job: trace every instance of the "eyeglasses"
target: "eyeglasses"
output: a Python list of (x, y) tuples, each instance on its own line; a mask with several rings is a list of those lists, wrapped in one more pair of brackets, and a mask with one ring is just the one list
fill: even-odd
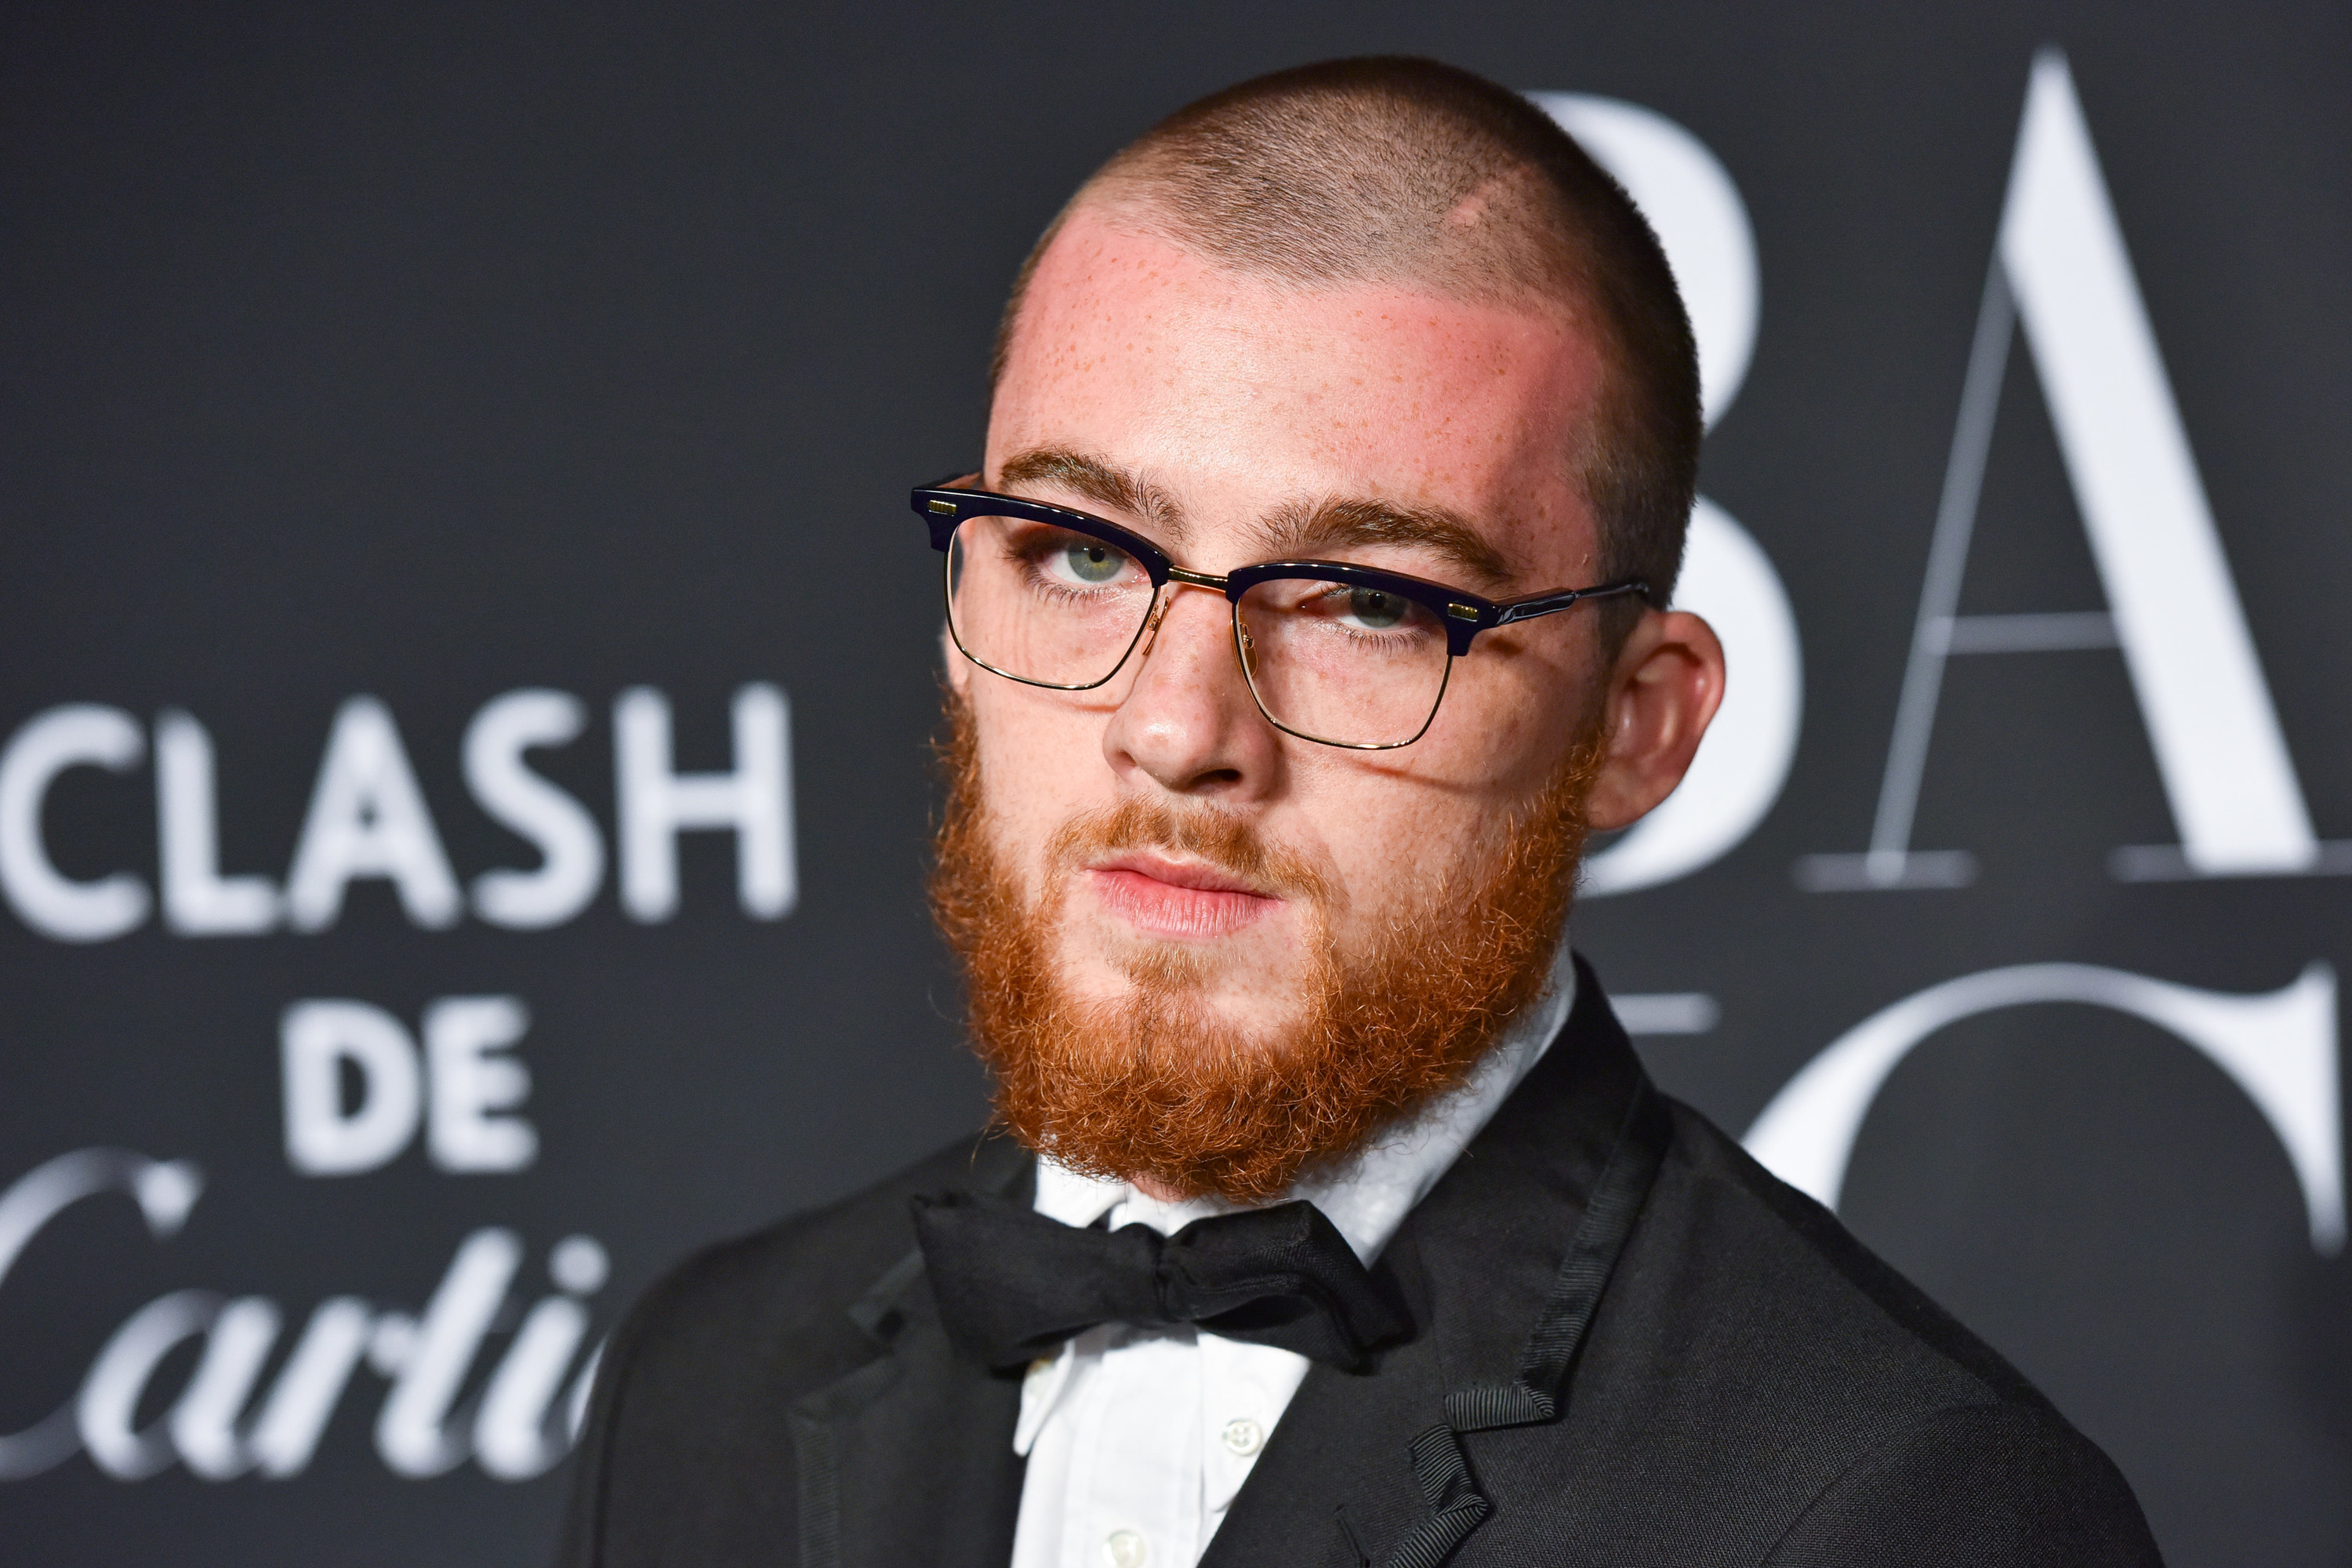
[(1115, 523), (1071, 509), (955, 486), (954, 477), (911, 491), (910, 506), (929, 526), (932, 545), (945, 556), (945, 596), (950, 632), (961, 655), (982, 668), (1024, 684), (1059, 690), (1089, 690), (1108, 681), (1167, 611), (1171, 584), (1218, 591), (1233, 605), (1233, 640), (1246, 683), (1265, 718), (1281, 731), (1316, 743), (1359, 750), (1395, 750), (1424, 735), (1446, 690), (1453, 665), (1480, 631), (1563, 611), (1588, 600), (1652, 593), (1640, 580), (1547, 592), (1498, 602), (1410, 575), (1345, 563), (1282, 560), (1249, 565), (1222, 576), (1184, 570), (1151, 542)]

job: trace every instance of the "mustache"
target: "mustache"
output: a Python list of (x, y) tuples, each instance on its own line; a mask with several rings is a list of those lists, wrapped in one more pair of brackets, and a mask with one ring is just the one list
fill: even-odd
[(1048, 842), (1045, 861), (1051, 879), (1057, 884), (1087, 862), (1122, 852), (1154, 849), (1206, 862), (1219, 871), (1274, 896), (1320, 902), (1328, 900), (1328, 879), (1301, 853), (1269, 840), (1246, 820), (1211, 806), (1176, 806), (1164, 802), (1137, 798), (1074, 817), (1056, 831)]

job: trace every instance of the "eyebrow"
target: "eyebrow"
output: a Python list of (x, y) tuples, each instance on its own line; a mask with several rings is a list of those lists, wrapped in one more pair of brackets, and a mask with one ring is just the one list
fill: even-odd
[[(1268, 556), (1295, 558), (1369, 546), (1419, 547), (1469, 573), (1489, 587), (1508, 584), (1513, 575), (1509, 562), (1465, 516), (1442, 507), (1410, 507), (1364, 498), (1283, 507), (1256, 528), (1256, 533)], [(1180, 506), (1160, 487), (1097, 457), (1070, 448), (1037, 447), (1016, 453), (1003, 463), (997, 482), (1006, 489), (1048, 484), (1148, 523), (1171, 542), (1183, 542), (1189, 530)]]
[(1180, 506), (1160, 487), (1094, 456), (1068, 448), (1039, 447), (1018, 452), (1004, 461), (997, 483), (1006, 489), (1049, 484), (1152, 525), (1154, 531), (1172, 542), (1182, 542), (1189, 531)]
[(1508, 584), (1513, 575), (1508, 560), (1465, 517), (1443, 507), (1410, 507), (1370, 500), (1345, 500), (1286, 510), (1262, 525), (1258, 532), (1267, 548), (1278, 553), (1311, 554), (1362, 546), (1398, 545), (1423, 548), (1495, 587)]

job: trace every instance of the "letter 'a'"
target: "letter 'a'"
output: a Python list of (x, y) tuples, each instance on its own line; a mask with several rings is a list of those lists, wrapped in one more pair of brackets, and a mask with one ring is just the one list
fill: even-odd
[[(2337, 847), (2316, 839), (2066, 62), (2054, 49), (2035, 60), (1994, 258), (1976, 333), (1869, 853), (1807, 856), (1795, 866), (1799, 885), (1818, 891), (1961, 885), (1973, 878), (1973, 858), (1961, 851), (1913, 851), (1909, 840), (1946, 660), (1959, 654), (2120, 647), (2181, 843), (2117, 850), (2110, 866), (2125, 880), (2336, 871)], [(2010, 341), (2021, 326), (2111, 612), (1963, 616), (1956, 613)]]

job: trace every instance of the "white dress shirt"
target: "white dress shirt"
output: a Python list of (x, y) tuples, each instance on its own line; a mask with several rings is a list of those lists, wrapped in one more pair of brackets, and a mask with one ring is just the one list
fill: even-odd
[[(1013, 1446), (1027, 1458), (1012, 1568), (1195, 1568), (1310, 1364), (1303, 1355), (1188, 1329), (1145, 1330), (1111, 1322), (1083, 1332), (1030, 1367)], [(1463, 1086), (1401, 1122), (1352, 1158), (1303, 1179), (1286, 1196), (1313, 1201), (1368, 1265), (1543, 1053), (1572, 1006), (1575, 973), (1563, 939), (1546, 996), (1501, 1036)], [(1045, 1159), (1038, 1163), (1035, 1212), (1074, 1226), (1144, 1224), (1164, 1234), (1236, 1206), (1212, 1198), (1164, 1204), (1128, 1185), (1076, 1174)]]

